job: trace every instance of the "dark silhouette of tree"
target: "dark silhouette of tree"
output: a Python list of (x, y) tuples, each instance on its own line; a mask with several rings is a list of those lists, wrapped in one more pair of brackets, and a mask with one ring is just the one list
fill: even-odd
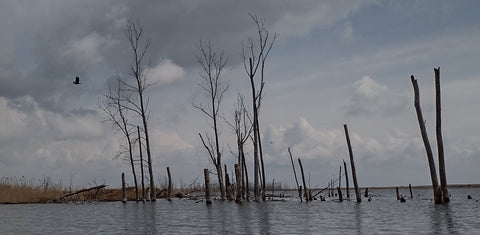
[(199, 85), (208, 97), (208, 103), (203, 103), (193, 104), (193, 106), (201, 111), (208, 118), (211, 123), (213, 131), (213, 136), (206, 131), (203, 137), (200, 132), (199, 135), (201, 140), (208, 153), (211, 160), (216, 169), (218, 178), (220, 191), (222, 199), (225, 199), (225, 191), (222, 168), (218, 126), (220, 105), (223, 99), (223, 96), (229, 87), (228, 83), (222, 79), (222, 73), (227, 62), (227, 58), (225, 57), (223, 52), (216, 52), (213, 50), (211, 41), (205, 44), (201, 40), (197, 47), (200, 52), (196, 57), (197, 61), (201, 67), (202, 71), (200, 75), (202, 81)]

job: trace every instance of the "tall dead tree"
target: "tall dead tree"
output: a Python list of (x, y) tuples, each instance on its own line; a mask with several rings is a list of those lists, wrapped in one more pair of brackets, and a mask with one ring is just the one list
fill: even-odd
[(126, 146), (121, 144), (121, 149), (119, 154), (119, 158), (124, 152), (128, 153), (128, 157), (134, 181), (135, 186), (136, 198), (137, 202), (139, 200), (138, 187), (133, 154), (133, 142), (134, 140), (131, 134), (132, 124), (128, 119), (128, 109), (124, 107), (125, 101), (123, 98), (121, 84), (122, 84), (121, 80), (119, 76), (116, 77), (116, 87), (109, 86), (108, 91), (104, 96), (104, 100), (102, 104), (99, 105), (104, 112), (107, 116), (107, 120), (113, 124), (113, 128), (121, 132), (126, 140)]
[(346, 138), (348, 148), (350, 157), (350, 161), (352, 170), (352, 174), (355, 191), (357, 202), (360, 203), (361, 201), (361, 197), (356, 175), (356, 171), (354, 162), (353, 153), (349, 136), (348, 129), (346, 124), (344, 124), (344, 127)]
[(210, 41), (206, 44), (200, 41), (198, 48), (200, 52), (196, 57), (197, 61), (201, 67), (202, 70), (200, 76), (202, 81), (199, 85), (204, 91), (208, 98), (207, 104), (200, 103), (198, 104), (193, 103), (193, 106), (201, 111), (205, 115), (206, 115), (211, 123), (213, 131), (213, 137), (206, 131), (205, 138), (199, 133), (200, 138), (209, 155), (212, 162), (216, 169), (218, 178), (220, 191), (221, 195), (221, 199), (225, 199), (225, 192), (222, 168), (221, 155), (219, 144), (219, 111), (223, 96), (230, 86), (221, 76), (227, 62), (227, 58), (225, 57), (223, 52), (215, 52)]
[(130, 67), (130, 74), (131, 79), (126, 80), (122, 80), (122, 88), (126, 95), (124, 97), (127, 103), (124, 107), (136, 113), (141, 120), (143, 133), (145, 141), (150, 184), (150, 196), (152, 201), (156, 201), (156, 190), (153, 173), (153, 162), (151, 152), (150, 140), (148, 128), (148, 120), (149, 116), (148, 105), (148, 98), (144, 91), (156, 83), (149, 80), (147, 75), (148, 67), (145, 63), (145, 57), (151, 44), (150, 40), (143, 41), (143, 28), (139, 22), (133, 22), (129, 21), (125, 32), (132, 53), (133, 61)]
[(145, 180), (144, 174), (143, 157), (142, 144), (141, 140), (140, 129), (138, 125), (137, 126), (137, 131), (138, 139), (139, 145), (138, 143), (139, 148), (140, 164), (141, 174), (142, 196), (142, 200), (145, 201), (145, 187), (144, 178)]
[[(266, 182), (263, 158), (263, 152), (261, 146), (261, 141), (259, 123), (259, 113), (264, 85), (264, 72), (266, 60), (270, 52), (277, 37), (277, 33), (270, 37), (269, 31), (265, 28), (264, 21), (254, 15), (250, 15), (256, 26), (257, 30), (258, 38), (254, 39), (251, 37), (248, 39), (248, 43), (246, 47), (242, 44), (243, 65), (249, 79), (252, 93), (253, 127), (253, 135), (254, 159), (254, 196), (256, 201), (259, 201), (260, 195), (264, 201), (265, 199), (265, 188)], [(260, 74), (260, 78), (255, 79), (258, 71)], [(259, 172), (261, 172), (262, 183), (259, 179)], [(260, 190), (259, 186), (260, 182), (262, 189)]]
[(440, 67), (434, 69), (435, 77), (436, 111), (436, 131), (437, 143), (439, 166), (440, 184), (442, 195), (442, 202), (447, 203), (450, 201), (447, 186), (446, 172), (445, 165), (444, 154), (443, 141), (441, 127), (441, 100), (440, 77)]

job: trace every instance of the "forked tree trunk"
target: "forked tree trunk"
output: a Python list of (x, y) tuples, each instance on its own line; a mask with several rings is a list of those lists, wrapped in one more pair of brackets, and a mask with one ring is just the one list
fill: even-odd
[(443, 141), (441, 127), (441, 100), (440, 77), (440, 67), (434, 69), (435, 76), (436, 104), (436, 130), (437, 144), (439, 164), (439, 169), (440, 181), (442, 196), (442, 202), (447, 203), (450, 201), (447, 187), (447, 183), (445, 165), (444, 154)]
[(350, 161), (352, 170), (352, 175), (355, 189), (356, 199), (357, 197), (357, 202), (361, 202), (361, 198), (360, 191), (358, 187), (358, 184), (356, 174), (355, 166), (354, 162), (353, 153), (349, 136), (348, 131), (347, 125), (345, 124), (344, 123), (344, 127), (346, 138), (347, 143), (350, 157)]
[(414, 90), (414, 105), (416, 110), (417, 116), (418, 121), (422, 137), (426, 151), (429, 165), (432, 184), (434, 195), (434, 200), (436, 204), (441, 204), (442, 202), (441, 194), (439, 188), (436, 170), (435, 168), (435, 164), (432, 151), (426, 130), (425, 123), (421, 109), (420, 105), (420, 101), (418, 85), (417, 81), (412, 74), (411, 76), (411, 80)]

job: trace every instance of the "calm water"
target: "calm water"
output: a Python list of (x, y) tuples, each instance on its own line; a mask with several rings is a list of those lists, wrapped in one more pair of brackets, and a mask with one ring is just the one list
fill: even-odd
[[(177, 199), (171, 201), (159, 200), (153, 203), (131, 202), (124, 204), (120, 202), (104, 203), (64, 204), (34, 204), (0, 205), (0, 234), (456, 234), (480, 234), (480, 201), (480, 189), (465, 189), (450, 189), (452, 203), (445, 205), (436, 205), (430, 200), (433, 190), (414, 190), (414, 199), (401, 203), (396, 200), (395, 190), (369, 190), (373, 200), (369, 202), (364, 198), (361, 204), (349, 200), (341, 203), (335, 201), (300, 203), (297, 198), (288, 198), (286, 202), (250, 202), (240, 205), (227, 201), (216, 201), (209, 207), (203, 201), (197, 204), (195, 200)], [(408, 190), (401, 190), (401, 194), (409, 195)], [(467, 195), (471, 195), (473, 199), (467, 201)]]

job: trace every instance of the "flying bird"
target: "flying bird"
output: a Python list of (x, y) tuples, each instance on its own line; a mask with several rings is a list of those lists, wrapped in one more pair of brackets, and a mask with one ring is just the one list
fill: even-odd
[(73, 82), (73, 84), (81, 84), (78, 76), (77, 75)]

